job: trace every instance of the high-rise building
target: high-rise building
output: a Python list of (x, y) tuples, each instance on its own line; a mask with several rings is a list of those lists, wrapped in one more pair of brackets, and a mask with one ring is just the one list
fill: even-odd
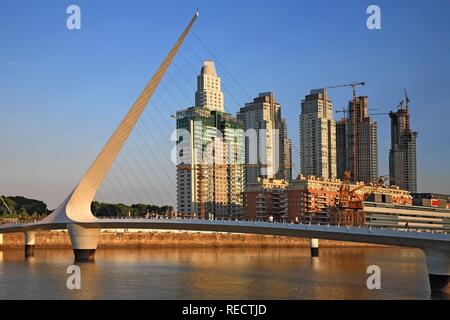
[(390, 112), (391, 126), (391, 147), (389, 157), (390, 184), (396, 185), (413, 193), (417, 193), (417, 181), (416, 158), (416, 144), (417, 132), (413, 132), (410, 128), (409, 101), (406, 97), (406, 109), (401, 105), (397, 112)]
[(338, 122), (336, 131), (337, 151), (338, 149), (337, 158), (338, 177), (342, 178), (345, 170), (349, 170), (352, 174), (352, 181), (363, 181), (369, 183), (378, 179), (378, 166), (377, 123), (372, 120), (368, 114), (368, 100), (367, 96), (360, 96), (355, 99), (356, 103), (354, 107), (353, 100), (349, 101), (348, 118), (343, 119)]
[(306, 176), (313, 176), (327, 178), (336, 178), (336, 125), (333, 117), (332, 104), (328, 97), (326, 89), (317, 89), (310, 92), (301, 103), (300, 126), (300, 147), (301, 173)]
[(223, 95), (220, 88), (220, 81), (215, 72), (214, 63), (206, 60), (198, 80), (198, 89), (196, 93), (196, 106), (176, 112), (177, 136), (177, 197), (178, 215), (182, 217), (211, 218), (235, 218), (243, 215), (242, 202), (242, 195), (244, 184), (243, 172), (244, 156), (244, 136), (241, 123), (231, 115), (224, 112), (224, 106)]
[(344, 118), (336, 122), (336, 150), (337, 158), (336, 156), (337, 162), (337, 177), (342, 179), (345, 171), (349, 169), (347, 162), (348, 155), (347, 146), (348, 128), (349, 130), (348, 123), (348, 118)]
[(280, 136), (280, 144), (279, 142), (280, 150), (280, 168), (276, 176), (277, 179), (282, 179), (288, 181), (292, 180), (292, 140), (288, 138), (287, 125), (286, 119), (282, 118), (280, 124), (280, 130), (279, 128)]
[(260, 94), (252, 102), (248, 103), (238, 112), (237, 117), (243, 124), (245, 132), (245, 159), (246, 163), (245, 174), (246, 185), (255, 183), (261, 177), (271, 179), (275, 178), (280, 179), (291, 180), (291, 174), (292, 161), (291, 152), (291, 140), (288, 138), (286, 120), (281, 117), (281, 106), (276, 100), (273, 92), (265, 92)]

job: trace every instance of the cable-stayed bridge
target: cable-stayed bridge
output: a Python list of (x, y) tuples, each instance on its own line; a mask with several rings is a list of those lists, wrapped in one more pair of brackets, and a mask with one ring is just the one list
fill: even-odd
[[(34, 249), (36, 232), (55, 229), (68, 229), (76, 261), (93, 261), (100, 231), (105, 228), (112, 229), (121, 229), (125, 228), (211, 231), (275, 235), (358, 242), (419, 248), (425, 253), (430, 281), (431, 289), (436, 290), (448, 289), (450, 274), (450, 236), (446, 233), (418, 232), (376, 228), (356, 228), (333, 226), (262, 222), (252, 221), (179, 219), (100, 219), (94, 216), (91, 211), (91, 204), (119, 154), (132, 132), (185, 39), (198, 17), (198, 13), (195, 14), (136, 101), (130, 109), (79, 183), (54, 212), (42, 220), (32, 223), (4, 225), (0, 226), (0, 234), (8, 233), (21, 232), (25, 233), (25, 246), (27, 255), (31, 255)], [(136, 181), (150, 180), (147, 176), (139, 177), (135, 174)], [(132, 157), (138, 167), (139, 163), (136, 158)], [(122, 173), (125, 169), (119, 165)], [(169, 195), (168, 190), (162, 190)], [(113, 183), (110, 190), (114, 189)], [(142, 184), (142, 189), (146, 189)]]

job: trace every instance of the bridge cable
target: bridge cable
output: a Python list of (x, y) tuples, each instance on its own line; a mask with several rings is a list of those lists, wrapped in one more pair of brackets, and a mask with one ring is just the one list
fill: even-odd
[[(153, 202), (151, 197), (148, 192), (141, 180), (138, 176), (134, 171), (130, 165), (130, 170), (132, 174), (137, 182), (141, 187), (148, 199), (148, 200)], [(136, 163), (141, 172), (150, 184), (150, 185), (153, 189), (153, 186), (145, 173), (145, 172), (140, 165), (139, 162), (135, 156), (131, 151), (128, 145), (125, 145), (125, 147), (128, 152)], [(161, 203), (163, 203), (162, 199), (159, 194), (155, 192), (156, 195)], [(131, 135), (130, 137), (130, 141), (132, 139)]]
[[(141, 198), (137, 192), (134, 186), (131, 182), (128, 176), (125, 172), (121, 164), (120, 163), (119, 159), (116, 159), (116, 162), (122, 174), (127, 181), (135, 195), (138, 201), (140, 201), (142, 204), (143, 202)], [(131, 168), (127, 161), (125, 159), (125, 162), (129, 168)], [(123, 159), (124, 157), (122, 154), (121, 158)], [(135, 173), (132, 170), (133, 174)]]
[[(237, 106), (237, 108), (240, 108), (243, 104), (239, 102), (223, 82), (221, 85), (225, 93), (231, 97), (235, 102)], [(195, 74), (195, 78), (198, 74), (198, 73), (186, 57), (180, 52), (179, 54), (185, 62)], [(201, 63), (203, 63), (203, 60), (195, 50), (190, 47), (189, 48), (194, 54)]]
[[(175, 182), (170, 179), (170, 177), (167, 172), (164, 168), (159, 160), (153, 152), (151, 148), (145, 139), (139, 131), (136, 131), (139, 136), (143, 141), (147, 148), (157, 161), (159, 165), (163, 168), (164, 172), (169, 180), (171, 182), (176, 186)], [(171, 161), (167, 156), (167, 155), (161, 147), (160, 144), (157, 143), (157, 145), (167, 161), (168, 161), (169, 164)], [(146, 130), (153, 136), (147, 127), (145, 125)]]
[[(191, 32), (192, 34), (196, 39), (208, 52), (218, 63), (225, 71), (230, 77), (240, 88), (247, 96), (249, 99), (253, 99), (252, 98), (250, 95), (244, 88), (233, 76), (228, 70), (225, 66), (225, 65), (221, 63), (221, 62), (213, 52), (206, 45), (197, 35), (195, 32)], [(190, 49), (190, 46), (187, 42), (186, 44)]]
[[(131, 141), (135, 144), (135, 145), (138, 150), (138, 151), (149, 166), (154, 176), (159, 180), (161, 180), (159, 177), (151, 164), (145, 156), (134, 139), (133, 137)], [(171, 181), (166, 171), (159, 160), (155, 155), (151, 149), (152, 148), (148, 148), (154, 159), (155, 159), (159, 166), (166, 175), (170, 182)], [(169, 198), (170, 199), (171, 197), (164, 184), (162, 184), (162, 186), (166, 194)], [(141, 166), (138, 164), (139, 167), (149, 182), (151, 183)], [(144, 139), (144, 143), (148, 146), (147, 142)]]

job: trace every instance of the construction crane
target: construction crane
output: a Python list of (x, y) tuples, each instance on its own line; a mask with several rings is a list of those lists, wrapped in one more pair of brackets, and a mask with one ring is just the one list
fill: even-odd
[[(376, 183), (370, 184), (362, 184), (352, 189), (350, 183), (351, 172), (346, 170), (344, 174), (340, 188), (335, 202), (335, 206), (329, 208), (328, 213), (330, 222), (337, 225), (352, 226), (364, 226), (366, 220), (363, 202), (371, 195), (375, 193), (378, 189), (382, 187), (388, 178), (384, 176), (380, 177)], [(356, 192), (364, 188), (369, 188), (369, 190), (364, 193), (358, 193)]]
[(348, 108), (341, 108), (343, 109), (335, 110), (335, 113), (342, 113), (344, 114), (344, 118), (347, 118), (347, 112)]
[(389, 115), (389, 113), (385, 112), (383, 113), (376, 113), (368, 114), (368, 116), (378, 116), (385, 115)]
[(406, 108), (405, 107), (407, 114), (409, 110), (408, 109), (408, 105), (410, 101), (408, 97), (406, 89), (404, 89), (405, 96), (405, 100)]
[[(353, 173), (353, 180), (357, 181), (357, 144), (358, 138), (357, 140), (356, 119), (356, 115), (354, 115), (353, 118), (353, 170), (352, 175)], [(337, 85), (325, 87), (324, 89), (331, 89), (348, 87), (352, 87), (353, 104), (354, 112), (355, 114), (356, 102), (356, 86), (364, 86), (366, 82), (357, 82), (353, 81), (352, 83), (348, 84)], [(348, 114), (350, 114), (350, 110), (348, 110)]]
[(336, 85), (325, 87), (323, 88), (326, 89), (332, 89), (346, 87), (352, 87), (353, 95), (354, 98), (356, 98), (356, 86), (360, 86), (358, 85), (364, 86), (365, 84), (365, 82), (353, 82), (349, 84)]

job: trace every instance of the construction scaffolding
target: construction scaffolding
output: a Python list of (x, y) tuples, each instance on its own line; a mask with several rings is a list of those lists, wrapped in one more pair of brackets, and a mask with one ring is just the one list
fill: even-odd
[[(366, 214), (364, 210), (364, 202), (367, 198), (378, 190), (384, 183), (387, 178), (382, 176), (375, 184), (367, 185), (369, 184), (362, 184), (355, 188), (351, 189), (350, 181), (351, 177), (350, 171), (346, 170), (343, 177), (341, 186), (335, 202), (335, 206), (330, 206), (327, 211), (327, 217), (329, 222), (334, 225), (359, 227), (364, 226), (366, 222)], [(363, 194), (358, 194), (357, 191), (365, 187), (371, 187), (370, 191)]]

